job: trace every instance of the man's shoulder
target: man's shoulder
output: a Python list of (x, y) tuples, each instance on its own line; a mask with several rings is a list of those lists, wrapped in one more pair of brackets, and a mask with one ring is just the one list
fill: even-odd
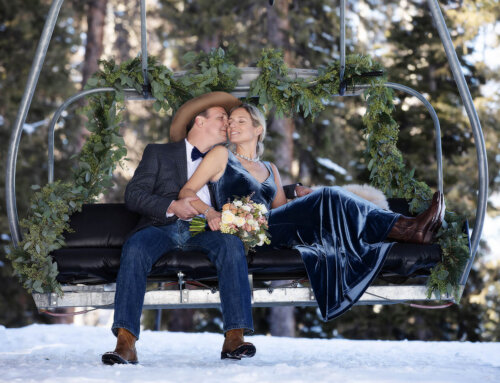
[(144, 154), (149, 153), (153, 153), (158, 155), (161, 154), (173, 154), (182, 149), (186, 146), (185, 145), (183, 141), (179, 142), (171, 143), (151, 143), (146, 146), (144, 150)]
[(151, 143), (147, 144), (146, 148), (148, 148), (151, 150), (163, 150), (171, 148), (181, 147), (184, 146), (184, 142), (182, 141), (178, 142), (166, 143)]

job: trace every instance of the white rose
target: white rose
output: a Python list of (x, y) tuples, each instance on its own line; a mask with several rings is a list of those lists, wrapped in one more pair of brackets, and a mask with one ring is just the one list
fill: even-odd
[(231, 211), (227, 210), (224, 210), (222, 214), (222, 223), (225, 224), (229, 224), (233, 223), (236, 217), (235, 216)]
[(265, 243), (264, 241), (266, 240), (267, 236), (264, 234), (260, 234), (258, 235), (259, 241), (257, 245), (257, 246), (261, 246)]
[(258, 223), (253, 219), (249, 219), (247, 222), (247, 224), (249, 224), (251, 226), (255, 228), (256, 227), (258, 227)]
[(234, 222), (235, 223), (237, 227), (242, 227), (245, 223), (245, 219), (242, 217), (235, 217)]
[(247, 205), (245, 205), (241, 208), (244, 210), (248, 212), (249, 212), (251, 211), (251, 207)]
[(242, 201), (238, 200), (237, 200), (233, 202), (233, 204), (235, 207), (239, 207), (243, 205)]
[(259, 204), (258, 207), (259, 205), (259, 209), (262, 214), (266, 214), (268, 211), (265, 205), (263, 204)]

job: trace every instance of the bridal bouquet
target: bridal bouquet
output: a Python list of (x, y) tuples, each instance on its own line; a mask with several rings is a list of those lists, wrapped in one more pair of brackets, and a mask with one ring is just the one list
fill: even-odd
[[(246, 250), (257, 246), (261, 246), (265, 244), (270, 244), (269, 234), (267, 233), (268, 225), (267, 219), (265, 215), (268, 211), (265, 205), (256, 203), (251, 200), (251, 196), (236, 198), (231, 202), (225, 204), (222, 208), (221, 226), (220, 227), (221, 232), (236, 235), (242, 240)], [(207, 222), (205, 218), (195, 217), (191, 222), (189, 229), (193, 236), (205, 230)]]

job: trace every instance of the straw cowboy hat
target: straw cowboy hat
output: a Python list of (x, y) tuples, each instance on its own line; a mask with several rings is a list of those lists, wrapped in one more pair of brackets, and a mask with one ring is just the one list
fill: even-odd
[(220, 91), (216, 91), (199, 96), (190, 100), (185, 103), (178, 109), (173, 118), (170, 129), (170, 142), (176, 142), (180, 141), (186, 137), (187, 126), (194, 117), (209, 108), (219, 106), (224, 108), (229, 113), (231, 109), (242, 104), (240, 100), (228, 93)]

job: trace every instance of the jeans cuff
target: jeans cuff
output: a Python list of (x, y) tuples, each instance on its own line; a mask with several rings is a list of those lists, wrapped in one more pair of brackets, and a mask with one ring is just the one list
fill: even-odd
[(233, 325), (224, 326), (224, 330), (223, 328), (224, 333), (225, 333), (230, 330), (239, 329), (243, 329), (245, 335), (250, 335), (254, 333), (253, 325), (239, 324), (240, 325), (237, 324)]
[(134, 330), (133, 331), (133, 326), (131, 326), (122, 322), (114, 322), (111, 329), (113, 334), (116, 336), (118, 335), (118, 330), (119, 328), (123, 328), (127, 330), (131, 333), (139, 340), (139, 333)]

